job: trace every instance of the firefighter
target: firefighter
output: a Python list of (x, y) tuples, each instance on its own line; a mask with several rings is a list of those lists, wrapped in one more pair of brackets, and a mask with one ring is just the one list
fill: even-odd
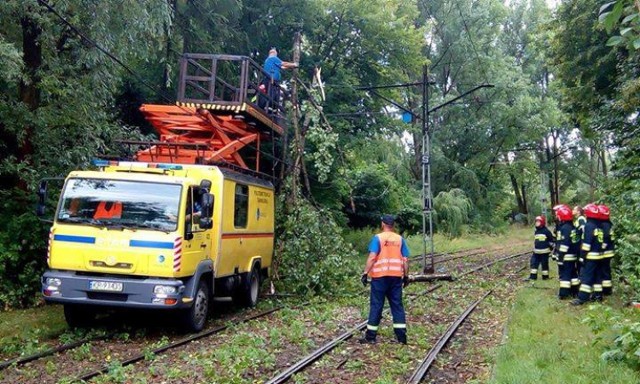
[(393, 326), (397, 342), (407, 344), (405, 312), (402, 301), (402, 290), (408, 283), (408, 276), (409, 266), (408, 262), (409, 250), (403, 237), (393, 231), (395, 218), (390, 215), (384, 215), (381, 219), (382, 232), (373, 237), (369, 246), (369, 255), (361, 281), (366, 287), (369, 275), (371, 279), (370, 308), (366, 333), (364, 338), (359, 341), (363, 343), (375, 343), (378, 329), (382, 314), (385, 296), (389, 302), (393, 320)]
[(601, 284), (598, 294), (598, 288), (596, 285), (596, 279), (599, 272), (601, 257), (602, 239), (601, 231), (598, 225), (599, 212), (597, 204), (587, 204), (584, 208), (584, 212), (587, 218), (584, 227), (582, 235), (581, 254), (580, 258), (584, 261), (580, 276), (581, 285), (580, 286), (578, 296), (572, 303), (574, 305), (581, 305), (590, 300), (591, 296), (597, 299), (601, 293)]
[(549, 278), (549, 257), (552, 250), (552, 247), (555, 240), (554, 236), (546, 226), (546, 221), (544, 216), (536, 216), (535, 223), (536, 228), (535, 232), (534, 249), (530, 263), (531, 268), (529, 280), (537, 280), (538, 266), (541, 265), (542, 269), (542, 279), (545, 280)]
[(568, 299), (572, 294), (572, 287), (577, 285), (579, 282), (576, 267), (578, 256), (580, 243), (577, 235), (577, 231), (573, 224), (573, 217), (571, 208), (565, 205), (561, 205), (554, 207), (556, 218), (559, 224), (557, 235), (557, 246), (558, 262), (562, 264), (559, 277), (560, 282), (559, 297), (561, 300)]
[[(577, 230), (578, 239), (580, 239), (580, 243), (582, 240), (582, 236), (586, 222), (586, 219), (584, 215), (584, 209), (578, 205), (573, 208), (574, 226)], [(579, 259), (576, 265), (579, 276), (583, 263), (583, 261)]]
[(610, 218), (610, 208), (603, 204), (597, 206), (600, 214), (600, 228), (602, 232), (602, 237), (603, 241), (602, 246), (602, 253), (600, 281), (602, 285), (602, 290), (604, 297), (612, 294), (611, 260), (615, 254), (615, 237)]

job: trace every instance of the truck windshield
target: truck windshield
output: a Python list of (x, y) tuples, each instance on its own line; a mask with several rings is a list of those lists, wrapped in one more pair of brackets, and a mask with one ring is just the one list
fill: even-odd
[(67, 181), (57, 217), (58, 222), (86, 224), (115, 228), (152, 229), (163, 231), (176, 231), (181, 190), (181, 185), (130, 181), (98, 179), (74, 178)]

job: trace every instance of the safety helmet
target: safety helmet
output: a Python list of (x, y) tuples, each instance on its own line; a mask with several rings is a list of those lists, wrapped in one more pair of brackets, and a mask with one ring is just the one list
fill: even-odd
[(541, 226), (545, 226), (546, 224), (546, 220), (544, 216), (537, 216), (535, 219), (535, 221), (539, 221), (541, 222)]
[(610, 211), (609, 207), (603, 204), (597, 205), (599, 213), (599, 218), (603, 220), (609, 220), (610, 216)]
[(587, 218), (598, 219), (600, 218), (600, 215), (598, 207), (596, 204), (591, 203), (584, 206), (584, 213)]
[(573, 213), (570, 207), (564, 204), (561, 204), (554, 207), (555, 214), (557, 219), (562, 222), (565, 221), (571, 221), (573, 218)]

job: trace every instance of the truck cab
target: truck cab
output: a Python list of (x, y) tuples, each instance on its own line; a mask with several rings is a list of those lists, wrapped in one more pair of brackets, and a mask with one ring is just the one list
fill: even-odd
[(73, 171), (66, 178), (50, 232), (47, 259), (48, 268), (42, 278), (42, 292), (46, 302), (63, 303), (66, 320), (72, 326), (91, 325), (98, 307), (119, 308), (141, 308), (178, 312), (185, 326), (192, 331), (202, 331), (214, 296), (232, 297), (238, 304), (256, 306), (260, 282), (269, 274), (273, 251), (274, 221), (274, 191), (271, 183), (251, 175), (212, 165), (101, 161), (95, 162), (99, 170)]

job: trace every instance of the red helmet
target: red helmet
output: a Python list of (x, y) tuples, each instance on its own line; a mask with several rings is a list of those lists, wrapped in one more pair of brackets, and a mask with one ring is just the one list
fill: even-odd
[(542, 226), (545, 226), (546, 224), (546, 220), (544, 216), (537, 216), (535, 219), (535, 221), (540, 221)]
[(600, 218), (600, 213), (597, 205), (592, 203), (585, 205), (584, 208), (584, 213), (587, 218), (598, 219)]
[(573, 220), (573, 213), (570, 207), (566, 205), (562, 204), (554, 207), (555, 214), (557, 219), (562, 222), (565, 221), (569, 221)]
[(597, 205), (599, 213), (599, 218), (603, 220), (609, 220), (610, 216), (610, 211), (609, 207), (603, 204)]

